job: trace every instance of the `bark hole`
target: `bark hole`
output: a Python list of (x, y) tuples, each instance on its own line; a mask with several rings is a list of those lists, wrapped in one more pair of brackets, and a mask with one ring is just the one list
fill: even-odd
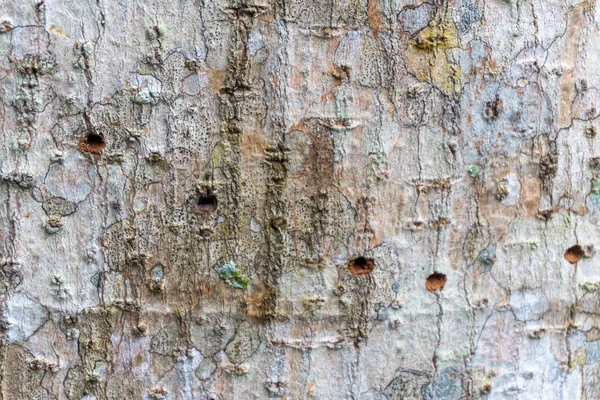
[(104, 138), (101, 134), (93, 133), (89, 133), (80, 140), (79, 146), (82, 151), (88, 153), (100, 153), (105, 147), (106, 143)]
[(447, 281), (447, 276), (444, 274), (439, 273), (435, 272), (435, 273), (431, 274), (426, 280), (425, 286), (428, 291), (432, 292), (438, 290), (442, 291)]
[(349, 262), (348, 267), (351, 273), (356, 276), (367, 275), (373, 271), (374, 267), (374, 260), (365, 258), (361, 256)]
[(195, 208), (196, 212), (201, 213), (210, 213), (216, 210), (217, 206), (217, 200), (215, 196), (211, 195), (205, 195), (200, 197), (197, 201)]
[(584, 252), (580, 245), (574, 245), (565, 251), (564, 256), (564, 257), (569, 263), (574, 264), (580, 261), (584, 254)]

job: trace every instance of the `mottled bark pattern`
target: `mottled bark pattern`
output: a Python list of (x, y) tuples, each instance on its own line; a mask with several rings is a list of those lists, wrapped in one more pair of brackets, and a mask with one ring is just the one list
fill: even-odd
[(0, 0), (0, 386), (2, 399), (428, 399), (600, 399), (600, 261), (595, 252), (600, 242), (600, 143), (597, 138), (600, 110), (600, 4), (549, 0), (245, 0)]

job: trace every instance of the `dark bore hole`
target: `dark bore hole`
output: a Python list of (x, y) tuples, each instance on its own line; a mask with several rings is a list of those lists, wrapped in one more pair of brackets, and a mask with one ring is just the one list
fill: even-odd
[(359, 257), (354, 260), (354, 265), (358, 267), (363, 268), (367, 265), (367, 260), (363, 257)]
[(426, 280), (425, 286), (428, 291), (433, 292), (437, 290), (443, 290), (444, 287), (447, 281), (447, 278), (445, 274), (443, 274), (435, 272), (435, 273), (431, 274)]
[(210, 195), (206, 195), (200, 197), (197, 202), (195, 208), (196, 212), (201, 213), (210, 213), (216, 210), (217, 206), (217, 200), (215, 196)]
[(100, 134), (94, 133), (89, 133), (80, 140), (79, 146), (82, 151), (89, 153), (99, 153), (105, 148), (106, 144), (104, 137)]
[(566, 250), (565, 254), (564, 252), (564, 257), (569, 263), (574, 264), (580, 261), (584, 254), (584, 252), (580, 245), (575, 245)]
[(353, 260), (348, 263), (348, 267), (351, 273), (356, 276), (367, 275), (373, 271), (374, 267), (374, 259), (368, 259), (364, 257), (360, 256)]
[(211, 236), (212, 232), (212, 230), (210, 229), (201, 229), (199, 233), (202, 238), (207, 238)]

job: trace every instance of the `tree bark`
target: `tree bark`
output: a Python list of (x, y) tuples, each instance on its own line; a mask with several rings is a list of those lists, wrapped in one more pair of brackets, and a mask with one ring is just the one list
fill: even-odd
[(600, 395), (600, 267), (595, 252), (600, 236), (600, 143), (595, 140), (600, 112), (600, 9), (593, 0), (570, 4), (551, 0), (434, 0), (430, 2), (382, 0), (76, 0), (0, 0), (0, 197), (1, 399), (10, 399), (470, 399), (599, 399)]

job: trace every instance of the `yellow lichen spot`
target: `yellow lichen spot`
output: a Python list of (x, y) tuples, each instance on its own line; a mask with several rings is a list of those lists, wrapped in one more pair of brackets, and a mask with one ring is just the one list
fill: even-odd
[(51, 25), (49, 28), (49, 30), (57, 33), (58, 34), (67, 38), (71, 37), (63, 32), (65, 31), (61, 30), (63, 29), (58, 28), (54, 25)]
[(431, 83), (448, 95), (455, 97), (459, 94), (461, 87), (461, 68), (456, 64), (449, 62), (447, 53), (450, 49), (459, 47), (459, 41), (455, 24), (449, 16), (440, 10), (426, 28), (421, 31), (416, 37), (412, 39), (405, 53), (405, 58), (410, 71), (414, 73), (419, 80)]
[(144, 359), (143, 355), (140, 352), (139, 355), (138, 353), (134, 359), (133, 358), (132, 365), (134, 368), (137, 367), (143, 363)]
[(435, 65), (435, 69), (431, 73), (432, 82), (448, 95), (456, 95), (460, 92), (461, 86), (461, 68), (456, 64), (445, 62), (441, 62)]
[(223, 142), (219, 142), (215, 148), (213, 152), (212, 158), (214, 167), (222, 166), (228, 164), (231, 160), (231, 147), (229, 143)]
[(428, 52), (433, 52), (437, 50), (441, 50), (458, 46), (458, 38), (456, 28), (453, 22), (449, 17), (443, 16), (438, 14), (425, 29), (424, 29), (413, 39), (411, 43), (415, 48)]

